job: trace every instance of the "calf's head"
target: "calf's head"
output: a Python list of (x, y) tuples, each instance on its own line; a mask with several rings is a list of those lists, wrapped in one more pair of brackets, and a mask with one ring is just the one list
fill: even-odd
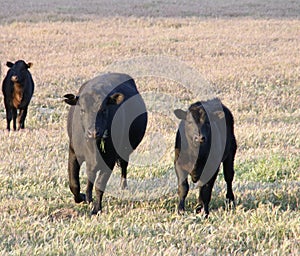
[(190, 147), (199, 148), (199, 146), (206, 144), (209, 140), (211, 131), (210, 127), (210, 123), (206, 112), (202, 105), (198, 104), (194, 104), (189, 107), (188, 111), (185, 111), (180, 109), (176, 109), (174, 112), (177, 118), (178, 118), (184, 121), (185, 135), (188, 143)]
[(13, 63), (8, 61), (6, 64), (10, 69), (8, 75), (9, 75), (12, 82), (17, 83), (15, 82), (22, 84), (26, 78), (28, 73), (27, 73), (29, 68), (32, 66), (32, 63), (26, 63), (22, 60), (18, 60), (17, 62)]
[(86, 138), (89, 139), (105, 138), (110, 136), (110, 130), (112, 121), (118, 107), (118, 105), (122, 103), (124, 99), (124, 94), (116, 92), (104, 98), (96, 92), (85, 92), (80, 94), (80, 96), (76, 96), (72, 94), (68, 94), (64, 95), (66, 103), (70, 105), (78, 105), (80, 113), (81, 122)]

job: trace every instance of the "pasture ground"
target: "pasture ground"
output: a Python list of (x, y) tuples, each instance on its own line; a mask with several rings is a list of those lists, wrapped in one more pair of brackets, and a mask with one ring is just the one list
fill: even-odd
[[(5, 64), (7, 60), (23, 59), (34, 63), (31, 70), (36, 86), (35, 94), (30, 106), (25, 131), (7, 133), (3, 97), (0, 95), (0, 153), (0, 225), (0, 255), (218, 255), (222, 254), (243, 255), (300, 255), (300, 152), (300, 105), (300, 4), (296, 1), (285, 1), (284, 5), (274, 0), (264, 4), (257, 0), (227, 1), (206, 1), (201, 5), (194, 1), (184, 1), (180, 4), (170, 1), (78, 1), (62, 0), (59, 7), (52, 1), (18, 1), (1, 3), (0, 18), (0, 40), (1, 82), (7, 71)], [(236, 157), (234, 189), (238, 204), (234, 211), (225, 210), (225, 184), (221, 171), (215, 186), (210, 206), (211, 214), (207, 220), (193, 212), (197, 197), (197, 190), (192, 190), (187, 199), (187, 212), (183, 217), (176, 214), (177, 195), (175, 185), (169, 192), (150, 200), (132, 200), (128, 198), (116, 198), (109, 193), (105, 193), (103, 214), (96, 217), (89, 217), (90, 207), (84, 204), (76, 205), (68, 188), (67, 173), (68, 141), (66, 131), (66, 118), (69, 107), (61, 102), (65, 93), (76, 93), (81, 84), (103, 71), (107, 65), (118, 61), (149, 55), (167, 55), (182, 61), (196, 70), (210, 83), (215, 93), (234, 113), (238, 149)], [(148, 130), (160, 133), (166, 144), (166, 152), (159, 162), (148, 166), (129, 166), (128, 179), (144, 179), (163, 176), (172, 166), (176, 123), (170, 118), (151, 113)], [(136, 81), (141, 92), (165, 93), (176, 97), (185, 106), (192, 102), (183, 86), (167, 79), (154, 77), (143, 77)], [(141, 155), (153, 146), (150, 137), (146, 137), (140, 150)], [(120, 170), (116, 167), (115, 173), (119, 179)]]

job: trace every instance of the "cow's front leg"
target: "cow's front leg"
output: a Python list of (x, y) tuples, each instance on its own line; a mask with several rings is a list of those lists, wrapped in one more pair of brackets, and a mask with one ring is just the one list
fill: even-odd
[(218, 174), (218, 172), (217, 170), (215, 174), (209, 181), (209, 182), (200, 188), (199, 198), (198, 200), (203, 202), (205, 217), (206, 218), (208, 217), (209, 213), (209, 204), (211, 199), (212, 189), (215, 181)]
[(111, 160), (113, 161), (107, 161), (106, 164), (108, 165), (102, 165), (103, 168), (100, 169), (102, 169), (98, 174), (95, 180), (95, 184), (96, 198), (93, 209), (91, 213), (92, 215), (96, 214), (101, 213), (102, 209), (102, 200), (103, 196), (106, 186), (111, 174), (115, 164), (115, 160)]
[(102, 200), (104, 192), (104, 191), (97, 189), (95, 189), (96, 193), (96, 201), (94, 205), (93, 209), (91, 213), (93, 215), (95, 215), (102, 212)]
[(17, 115), (17, 109), (13, 107), (12, 110), (12, 114), (13, 124), (13, 128), (15, 132), (17, 127), (17, 125), (16, 127)]
[(93, 186), (93, 182), (91, 182), (88, 178), (86, 193), (86, 201), (87, 203), (91, 203), (93, 200), (92, 196)]
[(25, 121), (27, 114), (28, 107), (24, 108), (24, 110), (20, 110), (20, 116), (19, 125), (19, 129), (24, 129), (25, 127)]
[(18, 116), (17, 117), (17, 126), (18, 124), (17, 129), (20, 130), (21, 126), (21, 120), (24, 110), (20, 109), (19, 112)]
[(7, 128), (8, 131), (10, 131), (10, 123), (12, 119), (12, 109), (9, 102), (6, 100), (4, 100), (6, 112)]
[(69, 152), (68, 167), (69, 185), (70, 189), (74, 196), (74, 199), (76, 203), (81, 203), (79, 202), (85, 201), (85, 195), (81, 193), (80, 192), (80, 187), (79, 174), (80, 166), (78, 162), (74, 151), (72, 147), (70, 145), (69, 148)]
[(187, 178), (186, 177), (183, 181), (178, 184), (178, 191), (179, 199), (178, 210), (178, 214), (182, 215), (185, 211), (185, 200), (187, 196), (189, 190), (189, 186)]

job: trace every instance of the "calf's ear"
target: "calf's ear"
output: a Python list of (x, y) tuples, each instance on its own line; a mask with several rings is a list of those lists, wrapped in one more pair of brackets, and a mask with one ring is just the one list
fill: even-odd
[(29, 62), (27, 64), (27, 68), (31, 68), (33, 65), (33, 63)]
[(179, 109), (175, 109), (177, 110), (174, 110), (174, 113), (177, 118), (182, 120), (186, 120), (186, 118), (187, 112), (183, 110)]
[(79, 98), (79, 96), (75, 96), (74, 94), (68, 94), (64, 95), (64, 98), (67, 98), (63, 100), (65, 101), (63, 102), (65, 102), (70, 105), (76, 105)]
[(214, 114), (214, 116), (220, 119), (223, 119), (225, 115), (224, 112), (225, 111), (215, 111)]
[(124, 99), (124, 95), (121, 93), (114, 93), (114, 94), (110, 96), (110, 98), (109, 103), (113, 104), (117, 104), (117, 105), (121, 103), (121, 101), (122, 103)]
[(6, 66), (10, 68), (15, 64), (9, 61), (7, 61)]

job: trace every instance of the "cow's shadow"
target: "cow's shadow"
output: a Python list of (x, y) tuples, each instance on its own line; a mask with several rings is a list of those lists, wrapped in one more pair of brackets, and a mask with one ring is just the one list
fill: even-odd
[[(253, 182), (239, 181), (234, 184), (234, 190), (236, 201), (235, 207), (242, 209), (245, 211), (254, 210), (262, 206), (263, 205), (273, 207), (279, 207), (281, 211), (293, 211), (299, 209), (300, 187), (300, 182), (295, 181), (285, 182), (276, 182), (272, 183), (260, 182)], [(111, 210), (116, 207), (128, 210), (129, 211), (133, 209), (163, 209), (172, 215), (177, 212), (178, 197), (175, 189), (172, 193), (161, 196), (158, 195), (157, 198), (149, 200), (134, 200), (109, 197), (105, 200)], [(229, 211), (234, 209), (232, 205), (228, 205), (225, 199), (226, 191), (226, 184), (222, 182), (217, 181), (214, 187), (210, 204), (210, 212), (221, 210)], [(186, 204), (185, 208), (187, 214), (195, 212), (195, 208), (198, 202), (198, 189), (190, 189), (187, 199), (186, 197)]]

